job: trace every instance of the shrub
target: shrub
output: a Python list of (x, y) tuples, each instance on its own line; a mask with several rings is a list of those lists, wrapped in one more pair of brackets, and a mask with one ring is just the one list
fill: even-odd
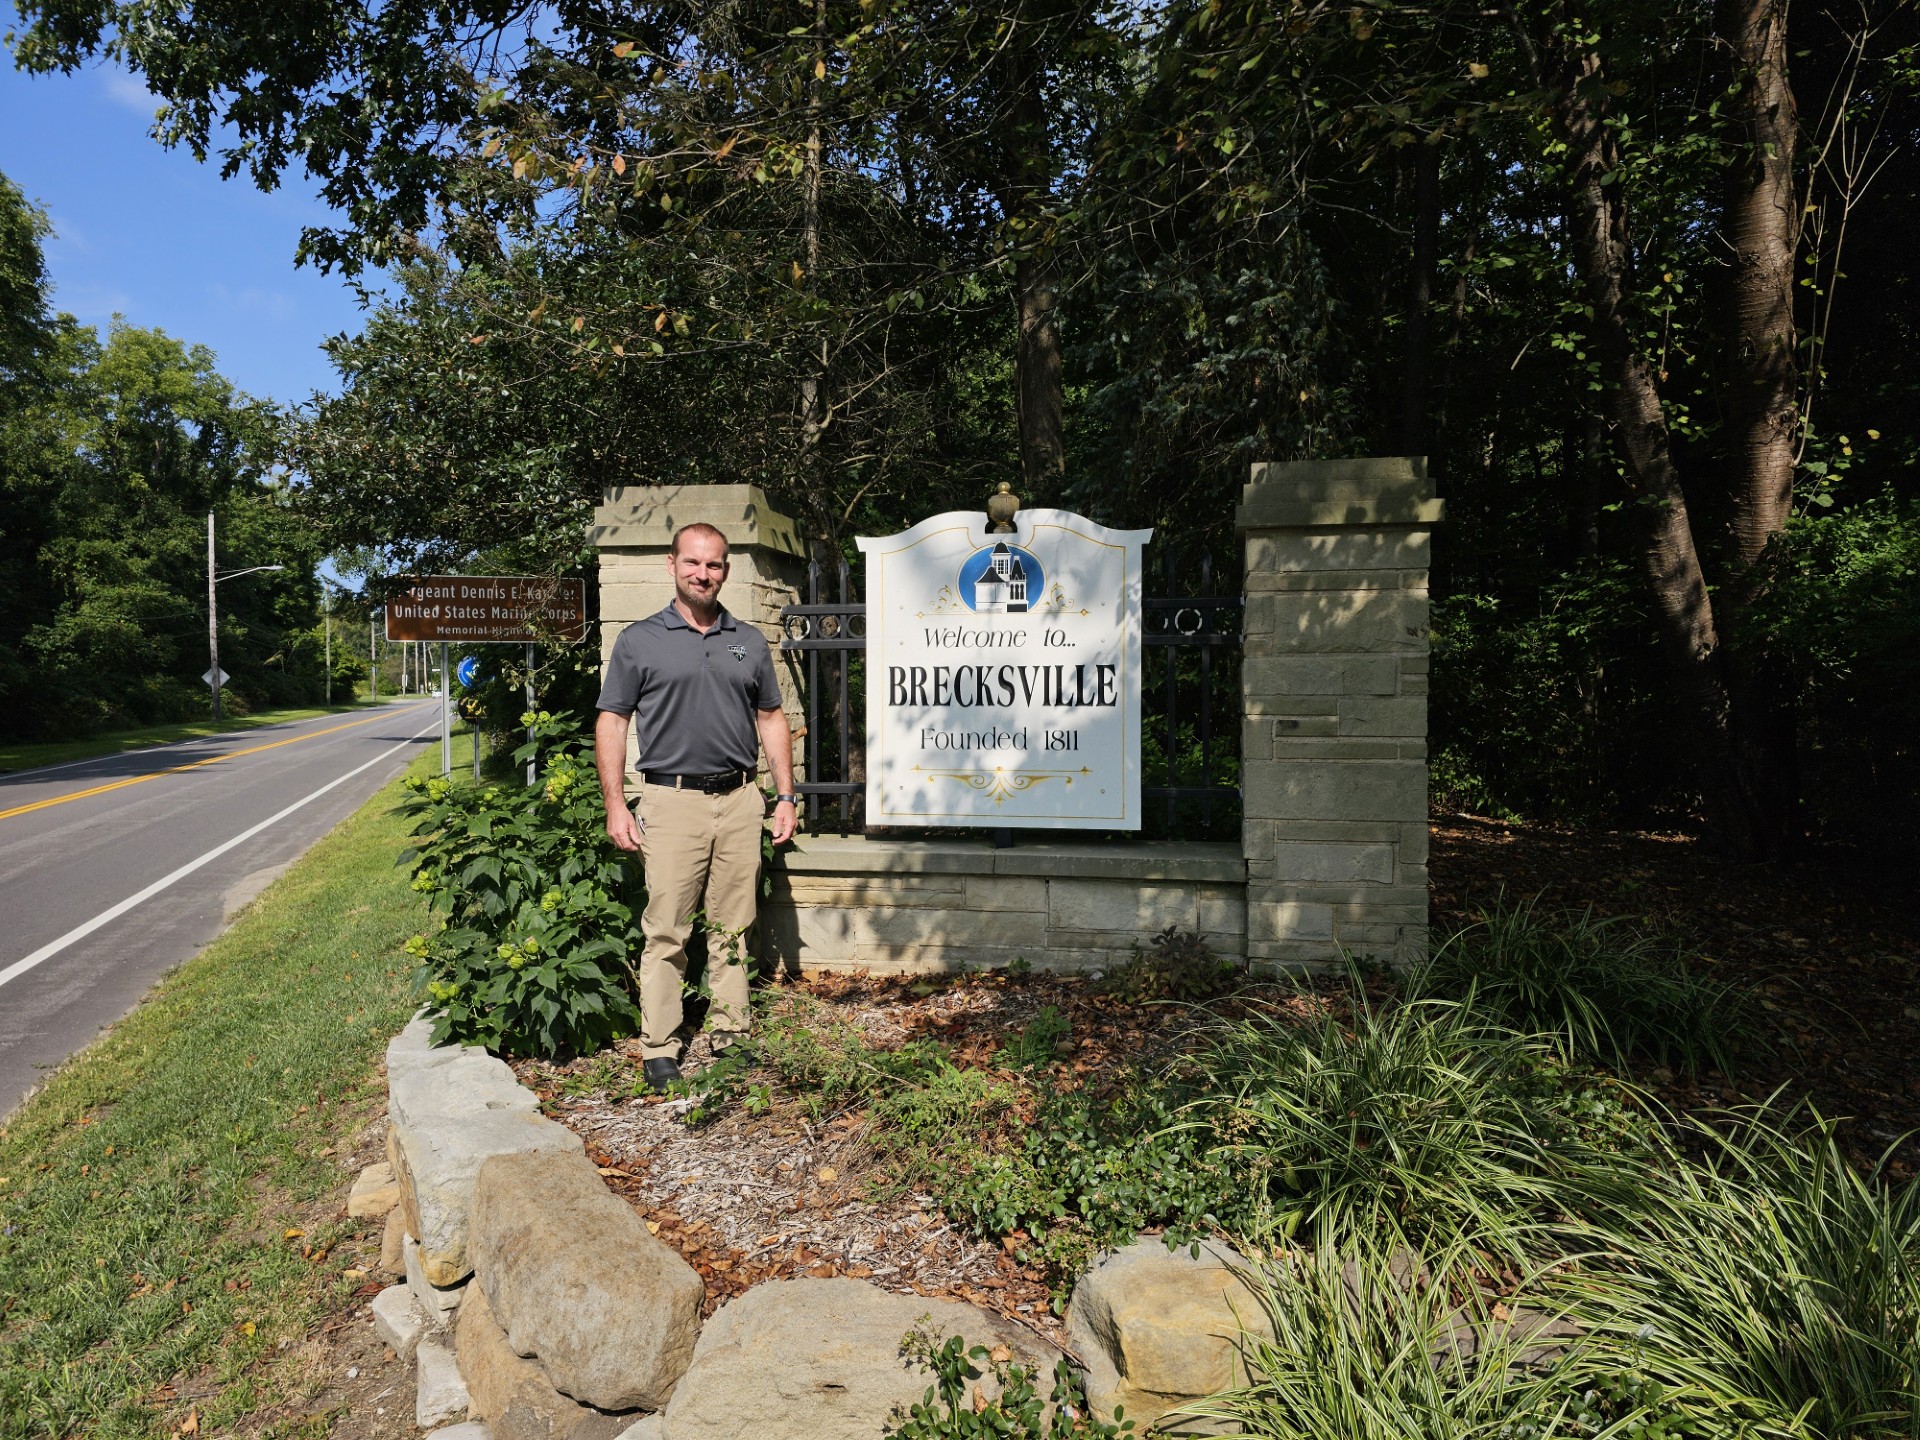
[(1243, 982), (1246, 972), (1243, 964), (1216, 956), (1200, 935), (1168, 927), (1143, 948), (1136, 940), (1132, 958), (1106, 978), (1104, 986), (1111, 993), (1134, 1002), (1163, 1001), (1201, 1002), (1226, 994)]
[(1622, 918), (1597, 918), (1592, 911), (1546, 910), (1535, 897), (1510, 905), (1500, 900), (1442, 943), (1428, 962), (1409, 977), (1408, 992), (1460, 998), (1491, 1020), (1522, 1031), (1552, 1036), (1569, 1058), (1623, 1068), (1635, 1057), (1697, 1070), (1705, 1063), (1724, 1071), (1733, 1067), (1734, 1053), (1749, 1030), (1746, 1003), (1732, 988), (1692, 972), (1675, 944), (1644, 933)]
[(441, 927), (411, 937), (406, 950), (420, 962), (413, 983), (434, 1021), (433, 1040), (481, 1044), (498, 1053), (558, 1056), (592, 1050), (639, 1027), (639, 1011), (632, 998), (630, 961), (642, 944), (635, 917), (644, 902), (637, 869), (607, 838), (591, 750), (572, 717), (542, 712), (525, 718), (535, 736), (516, 758), (538, 757), (539, 781), (529, 788), (512, 782), (476, 786), (439, 778), (411, 778), (404, 811), (418, 818), (413, 830), (414, 889), (445, 915)]

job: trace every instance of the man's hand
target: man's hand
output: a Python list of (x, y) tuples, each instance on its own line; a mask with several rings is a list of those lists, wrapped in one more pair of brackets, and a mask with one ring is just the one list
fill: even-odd
[(617, 848), (627, 852), (637, 852), (641, 849), (640, 829), (631, 810), (622, 803), (608, 808), (606, 827), (608, 834)]
[(776, 802), (773, 812), (772, 839), (775, 846), (784, 843), (792, 837), (797, 827), (797, 807), (790, 801), (782, 800)]

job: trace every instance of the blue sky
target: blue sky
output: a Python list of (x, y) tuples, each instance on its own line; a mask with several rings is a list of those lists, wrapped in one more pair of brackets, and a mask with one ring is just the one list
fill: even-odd
[(45, 245), (56, 307), (103, 329), (113, 314), (214, 350), (222, 373), (245, 392), (287, 403), (334, 387), (334, 374), (318, 346), (331, 334), (360, 328), (361, 312), (349, 286), (293, 261), (300, 230), (328, 217), (303, 177), (293, 175), (278, 192), (263, 193), (245, 179), (220, 180), (217, 160), (202, 166), (185, 150), (167, 151), (149, 136), (156, 100), (127, 73), (101, 67), (70, 76), (30, 77), (13, 69), (11, 56), (0, 50), (0, 169), (47, 213), (56, 233)]

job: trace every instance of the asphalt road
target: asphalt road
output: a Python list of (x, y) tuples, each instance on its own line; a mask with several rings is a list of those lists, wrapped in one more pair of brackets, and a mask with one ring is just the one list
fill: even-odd
[(223, 929), (229, 916), (402, 769), (439, 734), (438, 701), (392, 703), (371, 714), (341, 714), (238, 732), (0, 777), (0, 1117), (12, 1109), (54, 1067), (137, 1004), (160, 974), (197, 953)]

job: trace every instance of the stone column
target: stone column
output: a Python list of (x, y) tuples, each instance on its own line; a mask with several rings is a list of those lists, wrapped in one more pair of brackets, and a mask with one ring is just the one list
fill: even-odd
[(1399, 963), (1424, 952), (1428, 925), (1427, 803), (1428, 573), (1432, 528), (1442, 516), (1421, 456), (1255, 465), (1236, 518), (1245, 543), (1246, 636), (1243, 675), (1243, 841), (1248, 870), (1248, 959), (1270, 967), (1324, 964), (1348, 953)]
[[(729, 541), (730, 570), (721, 601), (736, 618), (760, 629), (773, 647), (786, 713), (797, 736), (805, 724), (797, 663), (780, 653), (780, 608), (800, 599), (807, 553), (792, 520), (774, 510), (759, 487), (746, 484), (610, 487), (595, 512), (589, 538), (599, 551), (600, 641), (603, 669), (621, 629), (669, 605), (674, 593), (666, 559), (674, 532), (684, 525), (701, 521), (715, 526)], [(636, 739), (629, 734), (629, 768), (635, 753)]]

